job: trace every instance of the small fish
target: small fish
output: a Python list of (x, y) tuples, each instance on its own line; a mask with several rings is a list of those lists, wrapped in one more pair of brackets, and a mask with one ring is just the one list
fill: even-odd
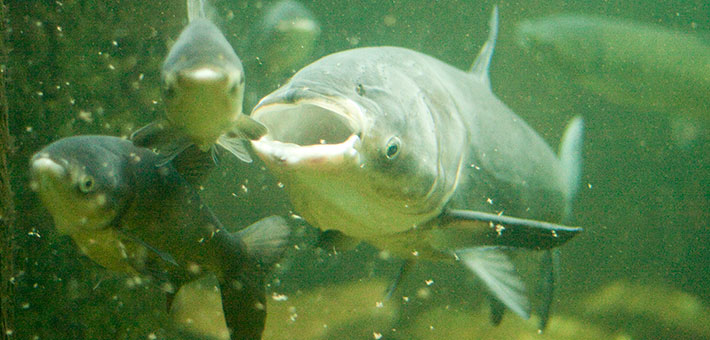
[[(410, 262), (419, 259), (461, 261), (483, 281), (496, 300), (493, 311), (501, 314), (500, 302), (522, 317), (528, 318), (531, 308), (523, 284), (504, 250), (510, 248), (549, 249), (562, 245), (580, 232), (581, 228), (558, 225), (570, 208), (580, 177), (582, 121), (575, 118), (568, 128), (558, 157), (539, 135), (497, 98), (491, 91), (488, 72), (497, 30), (497, 10), (493, 10), (491, 33), (470, 72), (464, 72), (424, 54), (398, 47), (374, 47), (353, 49), (329, 55), (301, 69), (283, 86), (260, 101), (251, 116), (267, 126), (270, 132), (252, 143), (254, 150), (283, 183), (297, 212), (313, 225), (323, 229), (334, 229), (348, 236), (365, 241), (407, 259), (395, 284), (406, 272)], [(543, 306), (539, 312), (545, 321), (550, 308)]]
[[(699, 35), (621, 18), (568, 14), (560, 14), (521, 22), (517, 28), (517, 38), (521, 46), (541, 61), (560, 70), (575, 83), (613, 103), (647, 111), (668, 113), (676, 127), (688, 129), (685, 133), (700, 133), (697, 126), (703, 127), (705, 134), (710, 125), (710, 116), (707, 109), (710, 105), (710, 97), (707, 90), (710, 86), (710, 41)], [(678, 136), (681, 143), (692, 136)]]
[(259, 35), (257, 39), (257, 45), (260, 52), (259, 59), (265, 66), (268, 74), (274, 77), (290, 75), (309, 61), (314, 51), (316, 42), (321, 32), (319, 24), (311, 12), (299, 2), (292, 0), (283, 0), (270, 6), (260, 24)]
[(245, 137), (253, 138), (265, 134), (265, 128), (242, 113), (245, 83), (245, 76), (241, 61), (218, 27), (210, 19), (214, 10), (203, 0), (187, 0), (187, 6), (189, 23), (183, 30), (164, 61), (161, 72), (163, 95), (166, 106), (166, 117), (151, 124), (135, 132), (131, 138), (137, 145), (156, 148), (170, 160), (194, 143), (204, 151), (211, 150), (215, 156), (214, 144), (220, 145), (243, 161), (251, 163), (251, 157), (245, 145)]
[[(162, 159), (150, 150), (134, 146), (129, 140), (107, 136), (75, 136), (56, 141), (35, 154), (31, 161), (31, 185), (53, 217), (58, 231), (71, 237), (83, 253), (97, 263), (111, 270), (137, 275), (147, 275), (170, 284), (166, 287), (177, 287), (207, 273), (215, 274), (219, 282), (225, 319), (234, 339), (259, 339), (263, 330), (266, 314), (265, 293), (264, 289), (266, 268), (280, 257), (290, 232), (283, 218), (273, 216), (262, 220), (237, 233), (229, 233), (201, 200), (198, 194), (170, 163), (160, 166), (156, 164)], [(176, 289), (167, 290), (169, 306)]]

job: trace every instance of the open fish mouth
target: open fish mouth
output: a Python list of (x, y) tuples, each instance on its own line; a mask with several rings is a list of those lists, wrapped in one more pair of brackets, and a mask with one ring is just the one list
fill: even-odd
[(260, 139), (252, 142), (254, 149), (262, 158), (292, 165), (306, 163), (338, 163), (348, 160), (359, 161), (359, 153), (362, 111), (354, 102), (346, 101), (341, 103), (321, 97), (297, 101), (293, 103), (277, 103), (260, 106), (252, 113), (252, 117), (266, 126), (269, 132)]

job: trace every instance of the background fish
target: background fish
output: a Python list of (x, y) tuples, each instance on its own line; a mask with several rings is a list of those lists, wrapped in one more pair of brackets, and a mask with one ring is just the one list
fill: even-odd
[[(251, 115), (268, 127), (269, 133), (253, 143), (254, 149), (284, 184), (297, 212), (317, 227), (337, 230), (348, 236), (364, 240), (406, 259), (460, 260), (484, 282), (494, 295), (494, 321), (499, 322), (504, 305), (527, 319), (531, 309), (522, 283), (502, 248), (506, 247), (548, 249), (559, 246), (577, 234), (581, 230), (540, 221), (560, 222), (568, 212), (577, 190), (581, 164), (582, 122), (576, 118), (568, 127), (558, 158), (538, 134), (491, 93), (488, 70), (497, 31), (497, 11), (494, 11), (489, 38), (468, 74), (426, 55), (407, 49), (392, 47), (359, 48), (329, 55), (300, 70), (288, 83), (263, 99)], [(547, 302), (540, 309), (543, 328), (550, 308)], [(552, 273), (553, 260), (545, 260), (545, 273)], [(544, 290), (549, 303), (552, 290), (550, 285)], [(409, 267), (406, 261), (402, 273)]]
[(289, 76), (310, 60), (316, 46), (315, 44), (321, 34), (320, 26), (311, 12), (298, 1), (291, 0), (277, 1), (268, 7), (262, 21), (260, 23), (256, 46), (260, 52), (259, 60), (264, 66), (269, 77), (273, 78)]
[(710, 86), (710, 42), (701, 36), (664, 27), (620, 18), (567, 14), (559, 14), (521, 22), (517, 28), (517, 38), (521, 46), (550, 66), (560, 70), (581, 87), (616, 104), (630, 106), (639, 110), (668, 113), (675, 128), (681, 129), (674, 136), (683, 144), (695, 138), (686, 134), (706, 134), (710, 124), (710, 115), (707, 109), (710, 105), (710, 97), (707, 90)]
[(194, 190), (170, 163), (158, 167), (160, 157), (147, 149), (136, 147), (129, 141), (115, 137), (97, 136), (79, 136), (62, 139), (51, 144), (35, 154), (31, 162), (32, 186), (54, 218), (57, 230), (71, 237), (83, 253), (99, 264), (111, 270), (146, 275), (171, 283), (167, 288), (169, 306), (176, 291), (182, 284), (210, 272), (218, 278), (226, 322), (235, 339), (259, 339), (263, 330), (266, 314), (264, 285), (266, 268), (280, 256), (289, 232), (284, 220), (278, 217), (267, 218), (235, 234), (227, 232)]
[(137, 131), (132, 138), (138, 145), (156, 147), (170, 159), (191, 145), (196, 144), (204, 151), (210, 149), (214, 152), (214, 144), (220, 145), (245, 162), (250, 162), (251, 158), (242, 138), (260, 136), (265, 132), (263, 127), (242, 113), (244, 95), (245, 77), (241, 61), (222, 33), (210, 18), (215, 16), (214, 11), (205, 0), (187, 0), (187, 8), (189, 23), (183, 30), (175, 43), (170, 50), (162, 66), (161, 75), (164, 102), (166, 106), (166, 119), (156, 122)]

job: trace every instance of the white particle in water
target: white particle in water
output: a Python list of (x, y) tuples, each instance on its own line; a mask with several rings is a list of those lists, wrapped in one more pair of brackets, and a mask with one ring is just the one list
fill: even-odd
[(280, 294), (274, 293), (272, 295), (272, 299), (275, 301), (286, 301), (288, 300), (288, 296), (284, 294)]

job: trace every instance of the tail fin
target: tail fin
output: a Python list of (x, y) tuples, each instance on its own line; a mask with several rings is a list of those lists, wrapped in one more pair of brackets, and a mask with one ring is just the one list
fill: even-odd
[(493, 54), (498, 31), (498, 9), (495, 5), (489, 23), (489, 35), (487, 40), (481, 49), (469, 72), (473, 75), (477, 77), (483, 82), (490, 87), (489, 71), (491, 59)]
[(230, 330), (232, 339), (260, 339), (264, 328), (266, 316), (266, 299), (265, 295), (266, 273), (265, 267), (270, 266), (279, 259), (286, 245), (290, 232), (285, 220), (281, 217), (272, 216), (259, 221), (237, 233), (245, 245), (248, 253), (256, 262), (238, 257), (227, 262), (224, 276), (220, 278), (220, 290), (224, 314), (227, 325)]
[[(584, 126), (582, 117), (577, 116), (570, 121), (567, 126), (560, 144), (559, 157), (564, 174), (566, 200), (565, 211), (563, 217), (563, 221), (568, 220), (571, 215), (573, 203), (579, 188), (579, 184), (581, 176), (583, 133)], [(559, 272), (559, 250), (555, 249), (549, 249), (544, 252), (540, 267), (541, 276), (538, 291), (542, 299), (539, 308), (540, 319), (538, 327), (540, 331), (544, 330), (548, 322), (553, 301), (553, 297), (555, 286)]]
[(188, 21), (191, 22), (196, 19), (205, 19), (212, 20), (215, 16), (216, 12), (214, 8), (205, 0), (187, 0), (187, 11)]
[(563, 221), (569, 217), (571, 213), (572, 202), (578, 192), (582, 169), (582, 153), (584, 126), (583, 120), (579, 115), (571, 120), (568, 124), (560, 144), (559, 157), (562, 168), (564, 172), (564, 176), (567, 200), (566, 209)]

